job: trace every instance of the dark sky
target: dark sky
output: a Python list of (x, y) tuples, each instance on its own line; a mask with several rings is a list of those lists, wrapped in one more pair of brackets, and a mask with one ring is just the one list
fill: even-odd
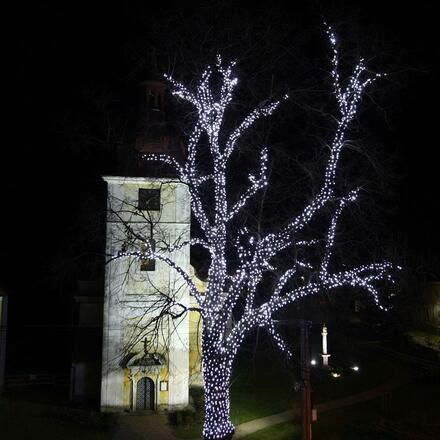
[[(8, 9), (6, 46), (2, 53), (3, 69), (5, 76), (3, 83), (4, 138), (1, 149), (0, 192), (3, 208), (0, 225), (1, 251), (0, 282), (7, 284), (17, 296), (45, 295), (54, 259), (61, 255), (71, 239), (70, 231), (77, 222), (84, 195), (88, 191), (97, 197), (103, 192), (99, 174), (105, 171), (105, 160), (100, 163), (96, 156), (78, 155), (58, 143), (65, 139), (70, 116), (89, 112), (81, 98), (83, 92), (105, 85), (106, 90), (126, 88), (133, 67), (129, 47), (146, 33), (149, 20), (176, 12), (190, 16), (207, 14), (206, 4), (201, 10), (189, 2), (168, 3), (166, 10), (160, 4), (154, 9), (145, 2), (131, 1), (112, 5), (75, 2), (37, 2), (33, 5), (18, 4)], [(351, 2), (325, 2), (325, 8), (318, 2), (311, 2), (299, 10), (289, 11), (286, 5), (304, 3), (273, 1), (254, 6), (254, 13), (261, 16), (267, 8), (285, 10), (286, 21), (300, 13), (319, 26), (322, 15), (343, 22), (359, 20), (360, 40), (374, 39), (379, 33), (390, 40), (390, 57), (398, 71), (392, 81), (392, 103), (380, 102), (381, 107), (392, 107), (392, 131), (385, 136), (386, 147), (396, 153), (400, 173), (404, 176), (398, 185), (395, 201), (395, 226), (403, 240), (407, 240), (412, 254), (437, 254), (440, 241), (436, 211), (439, 207), (438, 163), (437, 159), (438, 139), (438, 49), (437, 16), (433, 2), (418, 2), (407, 5), (400, 1), (378, 2), (356, 2), (356, 10)]]

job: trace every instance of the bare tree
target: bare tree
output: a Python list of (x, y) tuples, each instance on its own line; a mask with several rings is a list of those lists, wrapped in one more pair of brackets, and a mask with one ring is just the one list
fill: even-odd
[[(134, 243), (130, 246), (121, 246), (120, 252), (111, 258), (157, 259), (167, 264), (178, 273), (197, 302), (203, 325), (202, 347), (205, 402), (204, 438), (209, 440), (231, 438), (235, 430), (229, 416), (229, 390), (234, 359), (246, 336), (256, 328), (265, 328), (272, 336), (280, 349), (291, 354), (274, 324), (275, 314), (301, 298), (347, 286), (358, 288), (370, 294), (378, 307), (383, 308), (379, 299), (379, 283), (392, 280), (393, 264), (382, 261), (347, 268), (348, 263), (338, 268), (332, 255), (337, 248), (336, 235), (338, 224), (347, 206), (356, 202), (362, 190), (348, 186), (349, 182), (338, 182), (338, 171), (350, 124), (356, 116), (364, 92), (381, 74), (370, 74), (361, 58), (346, 79), (340, 72), (338, 46), (334, 32), (329, 27), (327, 31), (332, 52), (331, 74), (338, 111), (333, 117), (335, 126), (332, 140), (328, 143), (328, 156), (325, 161), (323, 175), (316, 180), (316, 190), (296, 215), (269, 231), (257, 228), (249, 229), (243, 220), (252, 217), (242, 214), (249, 211), (256, 194), (264, 192), (268, 184), (268, 148), (254, 147), (255, 155), (259, 157), (259, 168), (248, 176), (248, 184), (237, 194), (228, 174), (236, 163), (240, 144), (259, 119), (271, 115), (287, 97), (265, 102), (253, 110), (230, 131), (226, 129), (230, 120), (229, 112), (233, 106), (233, 95), (238, 82), (234, 74), (234, 63), (226, 64), (218, 57), (215, 65), (207, 68), (194, 88), (189, 88), (168, 76), (174, 95), (190, 104), (195, 111), (195, 123), (187, 143), (187, 157), (184, 164), (167, 155), (144, 155), (145, 160), (162, 161), (173, 167), (180, 181), (188, 186), (193, 216), (197, 223), (198, 234), (189, 240), (152, 247), (146, 235), (141, 232), (127, 229), (126, 234)], [(205, 293), (200, 292), (188, 273), (173, 262), (171, 254), (185, 246), (202, 247), (209, 256), (208, 284)], [(165, 315), (177, 319), (189, 310), (172, 293), (161, 291), (153, 314), (149, 311), (151, 329), (156, 329), (157, 321)], [(134, 248), (136, 242), (142, 244), (141, 249)]]

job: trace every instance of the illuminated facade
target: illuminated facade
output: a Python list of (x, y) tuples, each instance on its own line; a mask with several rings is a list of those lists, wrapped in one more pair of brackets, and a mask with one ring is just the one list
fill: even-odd
[[(196, 304), (186, 284), (175, 270), (163, 260), (169, 258), (198, 284), (200, 290), (204, 290), (204, 283), (197, 279), (190, 264), (190, 251), (188, 246), (173, 252), (161, 251), (161, 258), (137, 258), (133, 255), (122, 258), (110, 258), (126, 251), (145, 252), (146, 247), (158, 250), (169, 244), (190, 240), (190, 199), (187, 186), (172, 177), (143, 177), (105, 176), (108, 187), (107, 209), (106, 254), (110, 260), (106, 265), (103, 328), (103, 348), (101, 394), (101, 409), (105, 411), (166, 409), (179, 408), (188, 405), (188, 390), (190, 385), (201, 385), (200, 340), (201, 336), (199, 314), (194, 310), (176, 318), (173, 310), (163, 311), (170, 297), (180, 307), (190, 308)], [(160, 81), (149, 81), (142, 84), (143, 90), (142, 124), (137, 134), (134, 146), (138, 154), (149, 152), (170, 152), (176, 157), (183, 154), (179, 143), (169, 135), (164, 122), (164, 84)], [(138, 168), (134, 174), (148, 175), (150, 170), (140, 173)], [(151, 174), (160, 176), (156, 169)]]

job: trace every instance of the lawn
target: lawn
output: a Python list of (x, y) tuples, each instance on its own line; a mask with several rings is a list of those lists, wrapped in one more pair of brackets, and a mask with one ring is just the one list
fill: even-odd
[[(359, 404), (348, 408), (332, 411), (318, 416), (318, 421), (313, 424), (313, 440), (394, 440), (397, 438), (386, 434), (375, 427), (375, 422), (378, 415), (378, 402)], [(246, 440), (300, 440), (301, 436), (299, 423), (292, 422), (290, 423), (285, 423), (264, 429), (246, 437)]]
[(416, 343), (429, 348), (433, 350), (440, 351), (440, 334), (432, 332), (428, 332), (420, 330), (412, 330), (406, 334)]
[[(244, 352), (239, 357), (235, 365), (233, 380), (230, 392), (231, 398), (231, 419), (235, 425), (251, 420), (284, 411), (297, 405), (298, 394), (293, 391), (293, 375), (279, 359), (262, 356), (254, 359), (252, 354)], [(190, 393), (197, 411), (193, 420), (176, 427), (175, 433), (178, 437), (186, 439), (200, 438), (203, 420), (203, 390), (199, 388), (192, 388)]]
[(232, 421), (235, 425), (249, 421), (258, 418), (278, 413), (294, 407), (298, 405), (299, 394), (294, 391), (294, 382), (295, 378), (293, 372), (289, 369), (289, 365), (283, 362), (280, 356), (274, 357), (261, 356), (254, 358), (243, 353), (236, 363), (235, 373), (231, 388), (231, 417)]
[[(242, 353), (234, 366), (234, 376), (231, 388), (231, 420), (236, 425), (258, 418), (278, 413), (289, 409), (293, 410), (299, 406), (299, 393), (294, 391), (294, 381), (298, 379), (292, 369), (293, 364), (287, 364), (277, 355), (270, 356), (262, 355), (254, 358), (251, 353)], [(337, 352), (336, 348), (330, 362), (341, 372), (341, 377), (336, 379), (331, 376), (329, 371), (312, 367), (312, 374), (313, 402), (318, 403), (358, 393), (378, 386), (397, 375), (407, 375), (409, 370), (396, 362), (366, 349)], [(190, 390), (197, 408), (196, 420), (176, 428), (176, 435), (186, 439), (199, 437), (201, 432), (203, 419), (203, 391), (199, 389)], [(355, 372), (349, 368), (355, 364), (359, 366), (359, 370)], [(277, 435), (282, 436), (284, 431), (288, 427), (282, 427)]]
[[(29, 401), (6, 398), (0, 398), (0, 416), (1, 440), (35, 440), (35, 438), (49, 440), (75, 440), (79, 439), (84, 440), (104, 440), (108, 438), (105, 431), (97, 419), (95, 426), (90, 426), (90, 418), (82, 420), (69, 420), (68, 415), (54, 412), (54, 407), (50, 405)], [(45, 394), (44, 389), (42, 394)]]
[(78, 440), (107, 440), (104, 417), (97, 412), (71, 410), (66, 407), (62, 406), (63, 398), (52, 387), (38, 387), (18, 390), (11, 395), (0, 398), (0, 412), (1, 440), (33, 440), (41, 438), (47, 440)]
[[(360, 372), (364, 372), (365, 376), (349, 376), (339, 382), (339, 378), (332, 383), (324, 380), (315, 387), (315, 400), (324, 400), (330, 396), (339, 397), (349, 391), (361, 391), (361, 387), (372, 386), (391, 376), (399, 375), (405, 377), (408, 381), (392, 392), (385, 408), (382, 398), (365, 402), (355, 405), (318, 414), (318, 421), (313, 424), (313, 440), (394, 440), (402, 438), (427, 439), (440, 438), (439, 400), (440, 390), (440, 377), (427, 375), (411, 378), (409, 373), (415, 371), (397, 361), (392, 361), (382, 356), (371, 353), (362, 360)], [(247, 436), (245, 440), (276, 440), (299, 439), (299, 424), (293, 422), (274, 426)]]
[[(381, 398), (344, 408), (329, 411), (318, 415), (318, 420), (313, 425), (313, 440), (395, 440), (403, 438), (431, 439), (440, 438), (440, 421), (438, 415), (438, 397), (440, 393), (440, 382), (438, 378), (422, 377), (402, 386), (392, 392), (388, 410), (384, 412)], [(278, 425), (259, 431), (245, 438), (247, 440), (295, 440), (300, 438), (298, 423), (291, 422)]]
[[(298, 379), (292, 370), (293, 364), (289, 365), (278, 356), (261, 355), (254, 358), (250, 353), (242, 352), (235, 365), (235, 371), (231, 389), (231, 419), (235, 425), (291, 409), (293, 410), (299, 406), (299, 393), (294, 391), (294, 381)], [(342, 376), (336, 379), (331, 376), (329, 372), (318, 368), (312, 369), (313, 399), (316, 403), (351, 395), (382, 384), (399, 372), (402, 375), (402, 367), (394, 362), (373, 353), (365, 353), (361, 355), (357, 353), (335, 352), (332, 363), (339, 366)], [(197, 438), (201, 432), (203, 420), (203, 390), (193, 388), (191, 392), (197, 411), (195, 419), (176, 428), (176, 435), (182, 438)], [(354, 359), (359, 367), (359, 371), (355, 372), (348, 367), (353, 364)]]
[[(335, 367), (335, 371), (339, 372), (341, 376), (337, 378), (333, 378), (329, 373), (323, 370), (312, 370), (312, 379), (313, 399), (314, 403), (320, 403), (330, 400), (337, 399), (373, 388), (380, 385), (397, 376), (404, 378), (408, 376), (410, 372), (408, 368), (395, 361), (390, 359), (379, 353), (365, 351), (354, 355), (349, 356), (350, 361), (346, 358), (347, 354), (335, 352), (332, 365)], [(355, 365), (360, 369), (354, 372), (350, 367)], [(356, 359), (354, 363), (352, 359)]]
[(428, 378), (422, 377), (398, 389), (392, 394), (391, 407), (391, 411), (389, 415), (390, 422), (396, 429), (419, 433), (427, 438), (440, 438), (439, 400), (440, 392), (440, 378), (437, 372), (437, 377)]
[[(2, 440), (34, 440), (37, 436), (49, 440), (61, 439), (66, 440), (105, 440), (111, 436), (106, 419), (97, 412), (76, 410), (65, 406), (67, 396), (52, 388), (44, 389), (33, 388), (22, 392), (15, 390), (13, 395), (6, 395), (0, 399), (0, 423)], [(235, 425), (251, 420), (298, 407), (299, 393), (294, 391), (294, 381), (298, 380), (293, 371), (293, 363), (287, 364), (278, 356), (268, 353), (261, 354), (254, 358), (253, 353), (242, 352), (234, 367), (234, 374), (231, 389), (231, 418)], [(334, 350), (333, 365), (338, 364), (341, 371), (355, 361), (361, 369), (355, 373), (347, 367), (348, 375), (335, 379), (327, 373), (315, 368), (312, 378), (314, 403), (341, 397), (359, 392), (380, 384), (396, 374), (402, 374), (405, 370), (397, 362), (388, 360), (382, 355), (345, 353), (345, 358)], [(190, 393), (197, 411), (180, 414), (180, 424), (175, 431), (179, 437), (189, 439), (200, 438), (203, 418), (203, 389), (192, 388)], [(438, 388), (421, 386), (417, 389), (424, 390), (424, 395), (429, 397), (424, 404), (417, 393), (410, 387), (393, 395), (393, 399), (401, 412), (406, 412), (401, 406), (410, 396), (411, 402), (418, 402), (416, 406), (421, 408), (425, 405), (423, 422), (435, 425)], [(325, 425), (326, 431), (338, 433), (347, 431), (347, 440), (354, 428), (349, 424), (362, 425), (356, 421), (356, 411), (352, 408), (342, 411), (337, 410), (319, 415), (319, 422), (313, 426), (319, 436), (321, 427)], [(252, 435), (249, 440), (294, 438), (298, 434), (294, 424), (283, 424)], [(421, 416), (411, 411), (407, 411), (407, 420), (419, 421)], [(368, 416), (368, 411), (358, 404), (363, 417)], [(353, 420), (348, 423), (346, 419), (353, 411)], [(366, 408), (372, 410), (369, 403)]]

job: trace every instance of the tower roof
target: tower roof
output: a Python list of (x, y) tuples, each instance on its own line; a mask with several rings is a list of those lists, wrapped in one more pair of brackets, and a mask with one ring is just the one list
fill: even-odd
[(162, 82), (165, 86), (165, 81), (164, 76), (158, 66), (156, 50), (153, 46), (150, 53), (150, 57), (148, 58), (146, 71), (145, 80), (140, 83), (141, 85), (147, 82)]
[(134, 150), (138, 155), (136, 160), (139, 166), (142, 170), (141, 174), (149, 173), (147, 175), (159, 176), (163, 174), (169, 175), (170, 173), (165, 171), (161, 165), (159, 168), (157, 163), (153, 164), (154, 169), (144, 161), (139, 157), (145, 154), (166, 154), (174, 157), (178, 160), (183, 158), (184, 154), (184, 149), (183, 144), (176, 131), (173, 123), (168, 119), (168, 115), (166, 111), (167, 83), (158, 66), (156, 52), (153, 47), (149, 61), (147, 72), (147, 78), (140, 83), (141, 93), (141, 101), (139, 111), (134, 143)]

